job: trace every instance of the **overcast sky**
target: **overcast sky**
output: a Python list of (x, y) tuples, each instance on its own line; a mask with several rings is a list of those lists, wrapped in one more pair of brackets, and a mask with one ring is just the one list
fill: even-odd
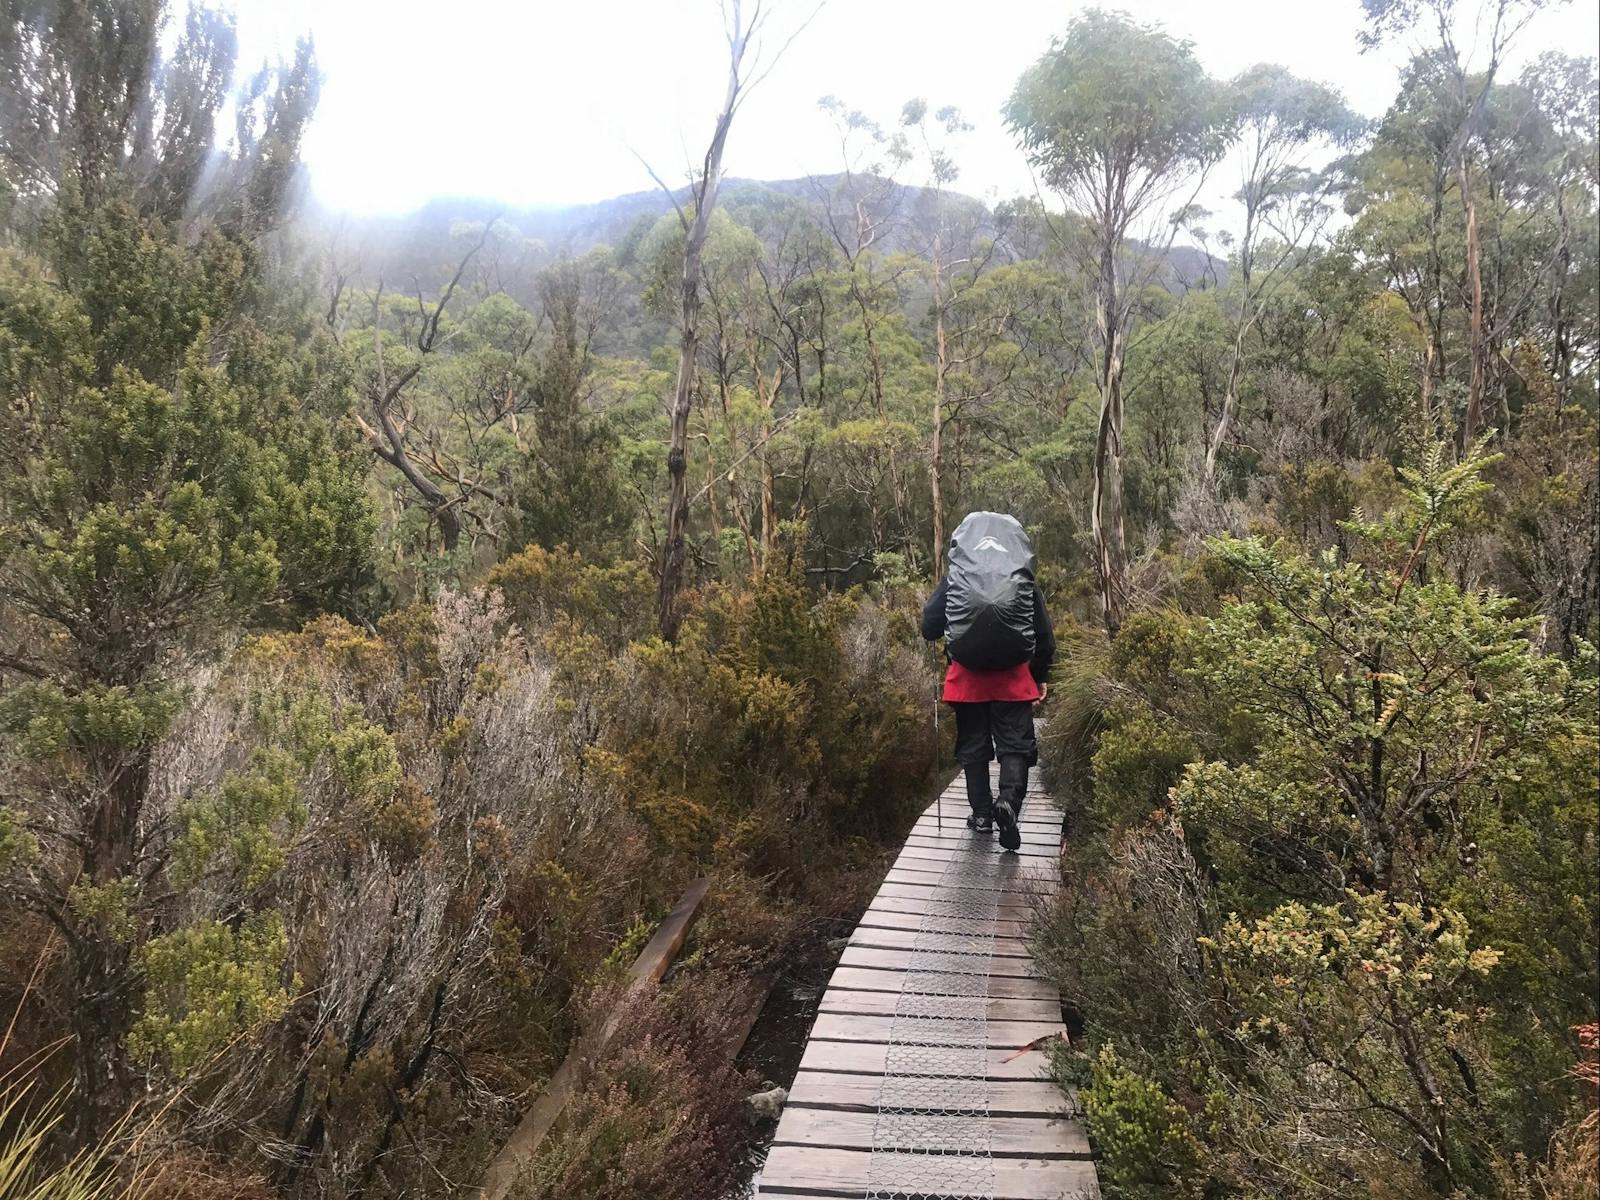
[[(518, 206), (592, 201), (653, 186), (636, 153), (675, 185), (704, 151), (724, 85), (726, 53), (714, 0), (238, 0), (242, 65), (282, 54), (302, 32), (311, 31), (326, 78), (321, 105), (303, 150), (316, 194), (327, 206), (359, 213), (404, 213), (434, 196), (477, 195)], [(784, 179), (838, 169), (838, 144), (815, 102), (830, 93), (890, 125), (908, 97), (959, 106), (975, 128), (957, 146), (961, 192), (1000, 199), (1033, 190), (1030, 173), (998, 113), (1017, 76), (1086, 5), (1062, 0), (828, 0), (742, 109), (732, 129), (724, 166), (731, 175)], [(1393, 96), (1404, 47), (1362, 54), (1360, 0), (1122, 0), (1114, 6), (1190, 40), (1208, 71), (1226, 76), (1262, 60), (1341, 87), (1354, 108), (1378, 116)], [(1519, 39), (1509, 75), (1542, 49), (1592, 55), (1600, 41), (1600, 3), (1578, 0), (1536, 17)], [(773, 13), (768, 53), (815, 7), (815, 0), (766, 0)]]

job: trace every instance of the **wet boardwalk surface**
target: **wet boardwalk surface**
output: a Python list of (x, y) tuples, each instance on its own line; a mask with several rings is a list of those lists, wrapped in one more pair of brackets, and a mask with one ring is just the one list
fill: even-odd
[(1064, 1033), (1058, 991), (1039, 977), (1024, 937), (1033, 905), (1054, 891), (1061, 820), (1052, 801), (1035, 787), (1028, 796), (1021, 823), (1023, 843), (1018, 854), (1002, 852), (994, 836), (967, 831), (964, 782), (958, 777), (918, 821), (831, 976), (758, 1185), (757, 1196), (875, 1200), (1058, 1200), (1099, 1195), (1084, 1128), (1067, 1097), (1046, 1075), (1046, 1055), (1039, 1047)]

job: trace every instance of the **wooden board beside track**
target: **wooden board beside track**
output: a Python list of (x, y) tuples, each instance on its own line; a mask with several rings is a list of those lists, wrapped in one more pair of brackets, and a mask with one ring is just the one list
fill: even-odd
[(1036, 1045), (1065, 1034), (1056, 989), (1040, 977), (1025, 937), (1033, 907), (1056, 892), (1060, 819), (1052, 801), (1035, 787), (1029, 791), (1021, 824), (1021, 853), (1003, 853), (994, 838), (967, 831), (964, 783), (959, 776), (915, 824), (900, 855), (843, 951), (824, 995), (755, 1195), (800, 1200), (876, 1200), (881, 1197), (968, 1197), (979, 1200), (1089, 1200), (1100, 1195), (1084, 1127), (1073, 1100), (1046, 1078), (1046, 1056)]

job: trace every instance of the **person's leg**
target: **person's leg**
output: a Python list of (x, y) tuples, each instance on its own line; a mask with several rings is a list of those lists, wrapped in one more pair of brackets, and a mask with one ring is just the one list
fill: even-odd
[(1015, 850), (1020, 847), (1020, 832), (1017, 825), (1025, 797), (1030, 767), (1038, 760), (1032, 705), (1026, 702), (996, 702), (992, 707), (990, 721), (994, 748), (1000, 764), (999, 796), (995, 808), (995, 818), (1000, 830), (1000, 843), (1005, 849)]
[(967, 820), (968, 827), (985, 833), (992, 829), (993, 799), (988, 761), (964, 766), (968, 800), (972, 811)]
[(993, 757), (988, 704), (979, 703), (952, 703), (956, 718), (956, 734), (955, 757), (965, 773), (969, 803), (973, 814), (968, 823), (975, 828), (987, 828), (993, 806), (989, 775), (989, 765)]

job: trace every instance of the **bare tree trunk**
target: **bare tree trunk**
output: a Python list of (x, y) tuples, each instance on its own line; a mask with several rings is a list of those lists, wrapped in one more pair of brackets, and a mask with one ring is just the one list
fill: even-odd
[(1116, 239), (1109, 236), (1103, 246), (1098, 321), (1103, 342), (1101, 372), (1101, 404), (1094, 452), (1091, 527), (1096, 548), (1103, 617), (1109, 634), (1114, 637), (1119, 629), (1126, 609), (1126, 556), (1123, 517), (1123, 494), (1120, 463), (1120, 442), (1122, 418), (1121, 378), (1123, 368), (1118, 290), (1115, 269)]
[(772, 410), (782, 386), (783, 373), (780, 365), (768, 386), (758, 365), (755, 375), (758, 402), (762, 410), (760, 463), (761, 477), (760, 497), (761, 503), (761, 566), (763, 570), (769, 565), (776, 540), (777, 517), (775, 499), (775, 481), (771, 458), (771, 439), (773, 435)]
[(1244, 236), (1241, 242), (1240, 263), (1241, 308), (1232, 350), (1221, 412), (1206, 454), (1203, 479), (1208, 490), (1214, 482), (1217, 459), (1227, 436), (1237, 403), (1237, 391), (1242, 369), (1246, 336), (1253, 321), (1251, 287), (1252, 261), (1251, 249), (1254, 236), (1255, 212), (1253, 202), (1247, 210)]
[[(672, 409), (668, 456), (669, 492), (666, 534), (658, 592), (658, 625), (663, 638), (675, 641), (679, 619), (675, 607), (684, 563), (687, 510), (686, 448), (689, 418), (692, 407), (693, 383), (698, 347), (699, 278), (704, 234), (691, 231), (685, 245), (680, 308), (680, 359)], [(702, 226), (697, 215), (695, 227)]]
[[(876, 323), (871, 316), (869, 303), (853, 285), (862, 315), (876, 412), (880, 420), (887, 423), (887, 414), (884, 393), (881, 354), (876, 337)], [(888, 451), (888, 468), (896, 517), (902, 533), (910, 529), (911, 512), (904, 474), (899, 466), (896, 449), (891, 441)]]
[(717, 462), (714, 440), (714, 432), (710, 410), (707, 406), (702, 406), (703, 437), (707, 447), (706, 480), (704, 487), (706, 494), (713, 541), (719, 537), (722, 523), (721, 519), (720, 502), (716, 486), (718, 478)]
[(1422, 297), (1422, 311), (1427, 341), (1424, 356), (1424, 371), (1421, 386), (1421, 400), (1424, 420), (1430, 424), (1430, 436), (1434, 436), (1435, 400), (1438, 384), (1443, 380), (1444, 364), (1442, 326), (1444, 306), (1442, 253), (1439, 242), (1443, 216), (1444, 170), (1436, 164), (1429, 231), (1429, 274), (1433, 307), (1430, 311), (1428, 294)]
[(1221, 412), (1207, 450), (1204, 469), (1204, 482), (1208, 488), (1212, 485), (1221, 448), (1225, 442), (1237, 402), (1238, 383), (1241, 375), (1244, 352), (1244, 344), (1249, 325), (1248, 320), (1241, 320), (1234, 341)]
[(932, 561), (934, 579), (942, 577), (945, 566), (945, 539), (942, 486), (944, 417), (946, 397), (946, 376), (948, 361), (944, 317), (944, 306), (941, 284), (936, 274), (934, 286), (936, 361), (932, 433), (930, 451), (930, 485), (932, 512)]
[(1569, 217), (1565, 202), (1565, 186), (1557, 188), (1556, 204), (1560, 230), (1557, 269), (1558, 275), (1553, 306), (1553, 336), (1552, 371), (1555, 389), (1555, 408), (1559, 419), (1569, 391), (1571, 370), (1570, 323), (1567, 318), (1565, 299), (1572, 260)]
[[(439, 528), (444, 551), (453, 551), (458, 543), (462, 525), (459, 507), (473, 491), (487, 491), (481, 485), (458, 478), (459, 493), (452, 498), (416, 464), (406, 443), (406, 431), (394, 421), (394, 409), (406, 388), (422, 369), (422, 359), (405, 368), (391, 382), (385, 367), (382, 342), (381, 311), (382, 284), (381, 280), (373, 301), (373, 340), (376, 376), (368, 396), (377, 429), (356, 412), (355, 419), (375, 455), (399, 471), (423, 501)], [(461, 260), (430, 315), (425, 310), (415, 345), (423, 359), (435, 349), (441, 317), (471, 262), (485, 244), (498, 217), (488, 221), (477, 240)], [(417, 297), (419, 309), (423, 309), (420, 290)]]
[(1465, 152), (1458, 158), (1458, 180), (1465, 219), (1466, 261), (1470, 296), (1470, 330), (1469, 334), (1470, 378), (1468, 401), (1462, 433), (1463, 452), (1483, 427), (1484, 356), (1483, 337), (1483, 318), (1484, 300), (1476, 206), (1471, 187), (1470, 173)]
[(680, 280), (680, 357), (672, 406), (668, 456), (669, 498), (658, 594), (658, 624), (662, 637), (671, 642), (676, 639), (679, 623), (676, 602), (683, 575), (688, 499), (686, 472), (687, 437), (699, 343), (698, 327), (703, 249), (716, 200), (725, 143), (744, 83), (740, 71), (750, 37), (759, 21), (744, 29), (740, 0), (732, 0), (732, 28), (729, 33), (730, 63), (724, 104), (704, 160), (701, 177), (693, 189), (693, 217), (678, 211), (686, 234)]
[[(133, 945), (125, 936), (111, 932), (103, 918), (69, 916), (75, 980), (71, 1019), (76, 1054), (76, 1134), (81, 1145), (96, 1144), (126, 1112), (134, 1092), (135, 1076), (128, 1059), (126, 1039), (133, 1023), (135, 967)], [(139, 863), (139, 827), (149, 784), (149, 760), (147, 749), (115, 769), (84, 831), (82, 878), (95, 886), (106, 886), (133, 875)]]

